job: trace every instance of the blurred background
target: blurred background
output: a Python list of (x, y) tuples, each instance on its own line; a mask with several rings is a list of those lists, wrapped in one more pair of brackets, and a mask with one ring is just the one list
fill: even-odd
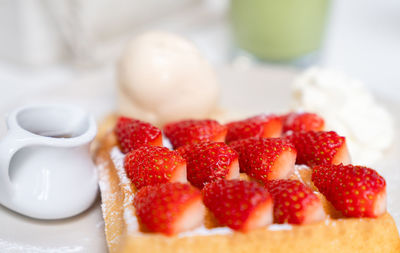
[(400, 95), (400, 0), (351, 0), (277, 0), (149, 0), (145, 1), (115, 0), (0, 0), (0, 105), (6, 105), (25, 95), (43, 90), (54, 89), (61, 85), (94, 76), (100, 73), (109, 77), (113, 75), (114, 64), (128, 39), (146, 30), (153, 29), (169, 31), (183, 35), (193, 41), (213, 65), (254, 66), (279, 66), (302, 69), (315, 64), (345, 71), (350, 75), (365, 81), (368, 87), (375, 92), (396, 100)]

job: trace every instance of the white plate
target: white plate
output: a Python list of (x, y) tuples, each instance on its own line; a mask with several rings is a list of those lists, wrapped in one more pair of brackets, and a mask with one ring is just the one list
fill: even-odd
[[(90, 210), (76, 217), (60, 221), (43, 221), (35, 220), (18, 215), (0, 206), (0, 252), (94, 252), (99, 253), (107, 251), (103, 232), (104, 228), (99, 201), (97, 201)], [(277, 68), (261, 68), (241, 69), (221, 68), (218, 72), (220, 76), (223, 92), (221, 100), (221, 104), (228, 109), (240, 112), (249, 112), (253, 113), (266, 112), (284, 112), (289, 108), (290, 100), (290, 84), (297, 72), (291, 69)], [(114, 77), (111, 71), (88, 75), (76, 82), (67, 85), (51, 87), (45, 91), (37, 92), (33, 91), (27, 92), (27, 96), (16, 98), (14, 103), (2, 106), (1, 114), (23, 103), (38, 102), (67, 102), (77, 104), (92, 112), (98, 119), (115, 109)], [(389, 210), (400, 225), (400, 173), (398, 167), (400, 163), (400, 143), (398, 134), (395, 140), (395, 145), (376, 167), (385, 177), (388, 183)], [(393, 113), (397, 118), (400, 114), (400, 104), (387, 99), (380, 99)], [(6, 130), (2, 125), (1, 134)]]

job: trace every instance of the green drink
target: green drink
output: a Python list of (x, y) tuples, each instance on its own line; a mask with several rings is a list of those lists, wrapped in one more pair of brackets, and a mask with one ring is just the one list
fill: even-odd
[(316, 51), (319, 49), (321, 42), (330, 1), (328, 0), (231, 0), (231, 17), (234, 35), (237, 43), (241, 48), (250, 53), (263, 60), (280, 61), (288, 61), (297, 59), (303, 56)]

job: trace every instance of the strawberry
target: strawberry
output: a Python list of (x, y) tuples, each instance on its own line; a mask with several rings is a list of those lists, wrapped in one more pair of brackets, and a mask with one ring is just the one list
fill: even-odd
[(220, 124), (214, 120), (184, 120), (182, 121), (176, 122), (168, 124), (163, 129), (165, 134), (169, 139), (174, 149), (184, 145), (212, 141), (225, 141), (225, 138), (227, 130), (226, 127)]
[(282, 180), (273, 180), (268, 182), (266, 186), (273, 198), (274, 204), (274, 223), (306, 224), (319, 221), (324, 219), (325, 215), (321, 201), (315, 193), (308, 187), (299, 181), (295, 180), (284, 179)]
[(124, 165), (127, 175), (138, 190), (145, 185), (152, 185), (165, 183), (169, 181), (175, 181), (186, 182), (186, 161), (175, 151), (171, 151), (165, 147), (153, 146), (145, 145), (127, 154), (124, 161)]
[(239, 173), (238, 154), (233, 149), (223, 142), (208, 142), (204, 143), (190, 145), (190, 148), (183, 155), (187, 163), (187, 180), (194, 186), (201, 189), (205, 184), (218, 179), (232, 179), (239, 178)]
[(146, 122), (138, 120), (125, 117), (119, 117), (114, 131), (117, 137), (120, 146), (123, 153), (127, 153), (145, 144), (158, 146), (162, 146), (162, 137), (161, 130), (154, 126)]
[(184, 184), (176, 182), (174, 183), (169, 182), (161, 185), (146, 186), (140, 189), (135, 196), (133, 203), (136, 211), (136, 215), (143, 231), (156, 232), (168, 235), (172, 235), (195, 228), (203, 223), (205, 209), (202, 203), (202, 199), (201, 192), (188, 184)]
[(286, 138), (292, 142), (295, 146), (297, 150), (298, 154), (296, 164), (305, 164), (311, 166), (322, 164), (329, 164), (350, 163), (350, 156), (347, 147), (345, 137), (339, 136), (336, 132), (330, 131), (331, 132), (315, 131), (310, 131), (306, 132), (294, 132), (287, 136)]
[(320, 131), (324, 130), (325, 124), (324, 119), (316, 114), (304, 112), (305, 113), (290, 113), (285, 116), (285, 118), (283, 126), (283, 132), (292, 131), (298, 132), (299, 131)]
[(296, 158), (296, 150), (291, 143), (281, 138), (247, 138), (249, 139), (240, 140), (230, 143), (230, 146), (239, 153), (239, 163), (241, 171), (246, 173), (254, 179), (264, 182), (268, 180), (287, 178), (293, 171)]
[(193, 147), (194, 146), (198, 144), (189, 144), (181, 146), (174, 150), (177, 151), (183, 158), (187, 159), (186, 154), (186, 153), (191, 152), (191, 151)]
[(361, 166), (345, 165), (341, 164), (337, 165), (330, 165), (326, 164), (313, 167), (312, 180), (314, 184), (322, 194), (324, 194), (328, 201), (330, 201), (334, 207), (348, 217), (376, 217), (386, 212), (386, 181), (375, 170)]
[(228, 143), (236, 140), (249, 138), (252, 137), (263, 137), (267, 138), (272, 137), (279, 137), (282, 132), (282, 122), (280, 116), (270, 115), (258, 115), (244, 120), (232, 122), (227, 124), (228, 131), (226, 137), (226, 142)]
[(202, 191), (204, 204), (213, 214), (220, 225), (225, 225), (235, 230), (246, 232), (253, 229), (266, 226), (272, 222), (272, 215), (273, 205), (271, 196), (266, 189), (254, 182), (235, 180), (220, 180), (207, 184)]

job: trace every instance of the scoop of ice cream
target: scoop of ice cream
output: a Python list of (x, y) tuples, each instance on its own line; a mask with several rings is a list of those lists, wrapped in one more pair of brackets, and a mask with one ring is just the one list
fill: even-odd
[(366, 88), (362, 82), (352, 79), (342, 73), (314, 67), (308, 70), (296, 79), (293, 85), (293, 94), (294, 108), (299, 108), (303, 110), (318, 113), (325, 119), (327, 129), (336, 131), (340, 134), (346, 137), (352, 158), (353, 163), (364, 164), (371, 164), (380, 158), (385, 150), (392, 144), (394, 136), (394, 125), (393, 118), (385, 108), (377, 103), (372, 95)]
[(164, 32), (148, 32), (132, 40), (128, 45), (121, 58), (118, 70), (118, 93), (119, 113), (141, 119), (159, 125), (172, 121), (188, 118), (204, 118), (209, 116), (214, 110), (217, 104), (219, 96), (219, 87), (216, 76), (209, 64), (192, 43), (182, 37)]

